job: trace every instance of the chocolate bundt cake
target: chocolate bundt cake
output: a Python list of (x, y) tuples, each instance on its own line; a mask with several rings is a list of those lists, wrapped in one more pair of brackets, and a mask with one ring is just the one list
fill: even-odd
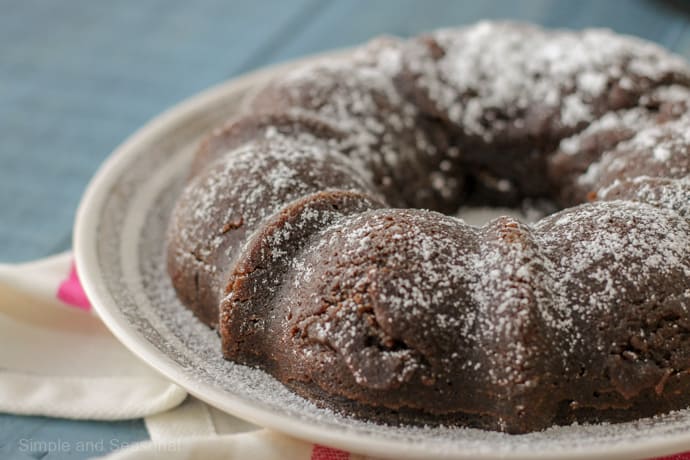
[[(383, 37), (345, 54), (301, 65), (275, 78), (255, 95), (246, 113), (208, 136), (193, 161), (191, 176), (172, 213), (168, 238), (168, 269), (179, 298), (205, 323), (219, 331), (225, 358), (263, 369), (298, 393), (320, 405), (385, 423), (454, 424), (519, 434), (571, 422), (626, 421), (690, 406), (690, 115), (690, 66), (652, 43), (602, 30), (548, 31), (524, 24), (483, 22), (468, 28), (441, 30), (407, 40)], [(464, 206), (544, 206), (555, 211), (533, 224), (502, 216), (478, 228), (453, 215)]]

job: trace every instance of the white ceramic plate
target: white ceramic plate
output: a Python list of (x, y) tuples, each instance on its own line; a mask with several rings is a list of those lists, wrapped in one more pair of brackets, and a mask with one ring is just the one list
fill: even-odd
[(163, 260), (164, 234), (169, 212), (181, 187), (196, 144), (202, 135), (240, 111), (243, 99), (271, 76), (285, 70), (285, 66), (278, 66), (240, 78), (211, 89), (173, 108), (149, 123), (118, 148), (93, 179), (82, 201), (76, 221), (74, 245), (80, 278), (93, 305), (112, 332), (133, 352), (164, 375), (207, 403), (257, 424), (303, 439), (360, 453), (391, 458), (522, 459), (643, 458), (690, 449), (690, 410), (624, 424), (559, 427), (533, 434), (514, 436), (474, 429), (382, 426), (363, 422), (320, 409), (293, 394), (266, 373), (222, 360), (217, 336), (193, 317), (177, 300), (165, 272)]

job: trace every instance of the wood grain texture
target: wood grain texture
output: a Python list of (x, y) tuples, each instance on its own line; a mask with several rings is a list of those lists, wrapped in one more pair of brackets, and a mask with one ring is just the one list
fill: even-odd
[[(526, 0), (522, 1), (490, 0), (287, 0), (278, 2), (266, 0), (196, 0), (148, 0), (140, 2), (95, 2), (88, 0), (65, 0), (60, 2), (0, 0), (0, 201), (0, 261), (19, 261), (42, 257), (69, 247), (75, 209), (84, 187), (101, 162), (130, 133), (164, 109), (206, 87), (257, 67), (310, 53), (357, 44), (381, 33), (407, 36), (439, 27), (466, 24), (485, 18), (526, 20), (552, 27), (605, 27), (653, 40), (690, 58), (690, 6), (682, 1), (627, 0), (607, 1)], [(0, 415), (0, 459), (82, 459), (105, 452), (77, 452), (77, 441), (112, 445), (146, 438), (143, 422), (98, 423)], [(22, 449), (21, 441), (29, 439), (37, 442), (66, 440), (73, 447), (70, 451)]]

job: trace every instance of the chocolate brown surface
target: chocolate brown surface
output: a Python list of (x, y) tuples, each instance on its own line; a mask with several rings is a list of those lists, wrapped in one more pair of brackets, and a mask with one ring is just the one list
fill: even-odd
[[(602, 31), (547, 31), (520, 23), (481, 23), (467, 28), (442, 30), (408, 40), (379, 38), (346, 55), (318, 60), (275, 78), (250, 104), (251, 112), (209, 135), (197, 152), (188, 183), (171, 218), (168, 240), (168, 268), (179, 297), (205, 323), (219, 329), (224, 357), (266, 370), (296, 392), (323, 406), (384, 423), (454, 424), (519, 433), (575, 422), (625, 421), (686, 407), (690, 402), (690, 118), (686, 114), (690, 97), (690, 70), (684, 61), (647, 42)], [(531, 202), (561, 209), (531, 225), (505, 216), (476, 228), (451, 215), (464, 206), (525, 206)]]

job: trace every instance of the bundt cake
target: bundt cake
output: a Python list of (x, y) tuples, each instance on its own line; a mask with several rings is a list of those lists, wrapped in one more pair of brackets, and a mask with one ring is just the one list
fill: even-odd
[[(209, 135), (197, 152), (187, 184), (172, 212), (167, 242), (169, 275), (182, 302), (220, 335), (223, 355), (229, 360), (262, 368), (299, 394), (320, 405), (370, 420), (388, 423), (452, 424), (520, 434), (571, 422), (626, 421), (690, 406), (690, 115), (690, 68), (683, 60), (650, 43), (604, 30), (550, 31), (524, 24), (483, 22), (466, 28), (441, 30), (407, 40), (383, 37), (345, 54), (297, 66), (275, 78), (255, 94), (246, 113)], [(503, 216), (477, 228), (454, 216), (460, 208), (477, 205), (500, 207), (540, 206), (554, 211), (534, 224)]]

